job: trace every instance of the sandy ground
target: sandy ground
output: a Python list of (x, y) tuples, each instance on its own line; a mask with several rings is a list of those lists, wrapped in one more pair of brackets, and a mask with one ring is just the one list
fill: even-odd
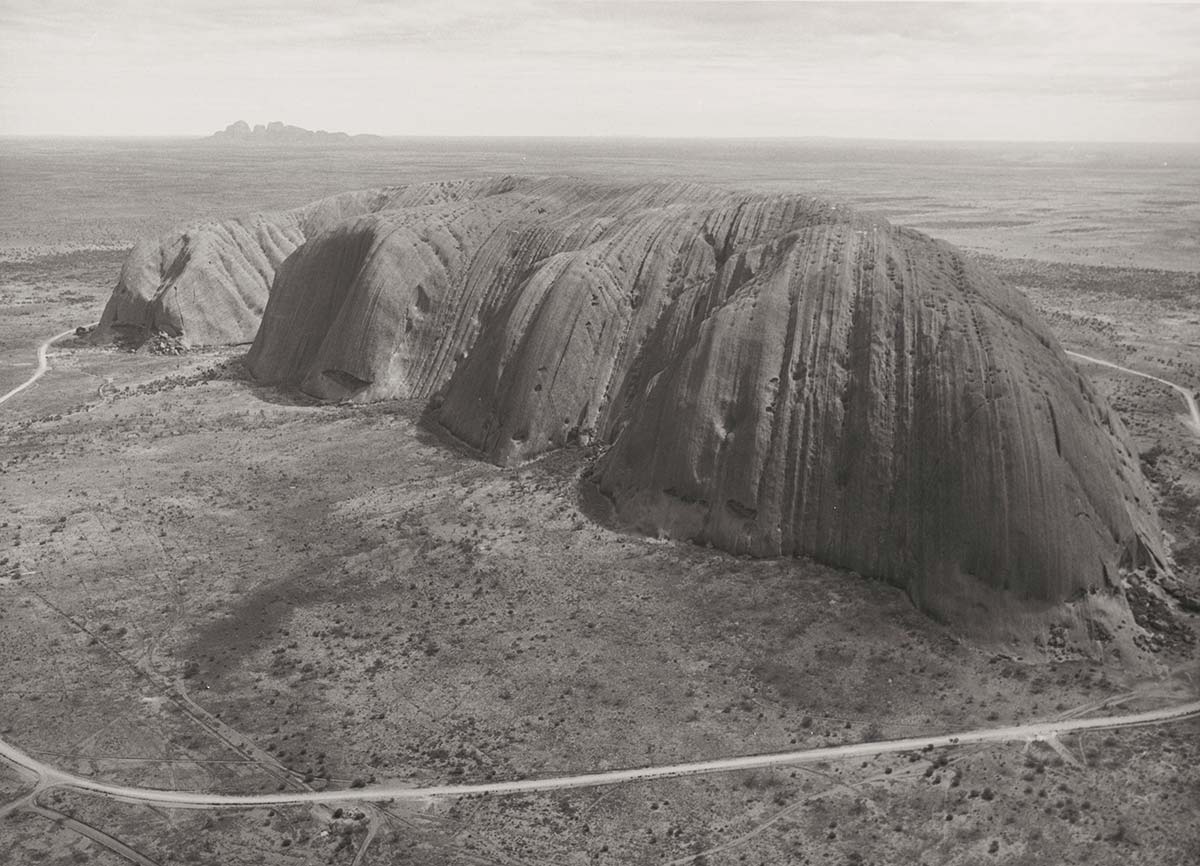
[[(640, 537), (615, 528), (577, 480), (591, 456), (581, 449), (510, 470), (479, 462), (422, 424), (418, 405), (322, 406), (248, 382), (235, 349), (172, 358), (65, 344), (52, 353), (52, 371), (0, 410), (1, 482), (9, 512), (0, 519), (0, 713), (6, 739), (72, 770), (136, 784), (233, 791), (349, 785), (355, 780), (465, 781), (569, 773), (1041, 719), (1137, 691), (1131, 709), (1194, 694), (1194, 644), (1174, 639), (1151, 657), (1160, 676), (1139, 678), (1101, 645), (1056, 648), (1048, 657), (1019, 659), (966, 641), (918, 614), (897, 590), (804, 560), (756, 561)], [(392, 806), (347, 813), (295, 808), (209, 814), (140, 808), (51, 793), (39, 803), (129, 844), (155, 863), (352, 863), (368, 842), (362, 863), (1038, 863), (1188, 863), (1200, 844), (1194, 810), (1200, 791), (1198, 726), (1067, 737), (1066, 752), (1006, 746), (628, 786), (618, 789), (466, 801), (427, 812)], [(1175, 379), (1200, 382), (1200, 351), (1184, 341), (1196, 309), (1177, 300), (1170, 275), (1094, 273), (1010, 263), (1006, 275), (1026, 288), (1068, 344)], [(111, 274), (111, 252), (42, 257), (5, 273), (0, 298), (3, 391), (26, 376), (44, 336), (95, 318)], [(1200, 487), (1200, 453), (1173, 416), (1173, 395), (1097, 370), (1149, 460), (1185, 581), (1200, 582), (1187, 557)], [(2, 817), (8, 862), (121, 862), (103, 842), (25, 810)], [(0, 787), (18, 796), (21, 784), (0, 774)], [(1120, 293), (1139, 276), (1137, 299)]]

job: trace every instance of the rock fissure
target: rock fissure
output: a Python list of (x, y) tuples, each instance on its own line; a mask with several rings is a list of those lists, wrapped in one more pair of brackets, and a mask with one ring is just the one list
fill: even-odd
[(1085, 603), (1125, 568), (1163, 559), (1149, 492), (1133, 464), (1122, 423), (1074, 369), (1023, 297), (940, 242), (877, 217), (803, 197), (731, 192), (682, 183), (636, 186), (603, 185), (562, 178), (496, 178), (398, 187), (339, 196), (293, 211), (199, 226), (138, 246), (126, 263), (96, 338), (171, 330), (190, 345), (254, 341), (246, 362), (255, 377), (329, 399), (431, 398), (430, 419), (491, 460), (515, 463), (584, 439), (601, 447), (590, 477), (621, 518), (645, 531), (759, 556), (804, 554), (902, 586), (925, 610), (948, 621), (999, 620), (1022, 605)]

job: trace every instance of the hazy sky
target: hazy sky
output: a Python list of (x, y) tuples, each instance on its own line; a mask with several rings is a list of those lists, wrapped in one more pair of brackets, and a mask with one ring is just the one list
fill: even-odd
[(458, 135), (832, 136), (948, 139), (1200, 141), (1200, 5), (979, 3), (640, 2), (509, 0), (478, 2), (352, 0), (0, 0), (0, 134), (207, 134), (237, 119), (377, 134)]

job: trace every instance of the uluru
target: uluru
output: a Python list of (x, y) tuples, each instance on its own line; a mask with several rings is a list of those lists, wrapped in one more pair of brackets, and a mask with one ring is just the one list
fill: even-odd
[(1099, 616), (1122, 608), (1121, 570), (1146, 565), (1161, 568), (1160, 531), (1124, 428), (1021, 296), (951, 246), (867, 213), (806, 196), (739, 192), (685, 183), (619, 185), (566, 178), (502, 177), (410, 185), (345, 194), (294, 210), (197, 225), (139, 245), (131, 254), (95, 335), (98, 340), (165, 334), (189, 346), (251, 343), (245, 364), (258, 380), (334, 401), (429, 400), (428, 418), (493, 462), (515, 463), (570, 444), (596, 447), (588, 482), (609, 498), (619, 519), (641, 530), (753, 556), (805, 556), (893, 583), (934, 616), (980, 633), (1020, 617)]

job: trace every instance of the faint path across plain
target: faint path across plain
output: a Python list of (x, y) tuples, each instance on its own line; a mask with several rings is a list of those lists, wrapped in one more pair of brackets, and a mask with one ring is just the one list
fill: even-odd
[(31, 386), (49, 370), (48, 352), (53, 343), (68, 336), (72, 335), (77, 331), (73, 328), (55, 335), (44, 341), (38, 348), (37, 353), (38, 365), (35, 371), (27, 380), (0, 397), (0, 404), (2, 404)]
[(1188, 425), (1196, 435), (1200, 437), (1200, 410), (1194, 393), (1185, 387), (1160, 377), (1134, 370), (1103, 359), (1096, 358), (1066, 349), (1065, 354), (1080, 361), (1092, 363), (1107, 367), (1129, 374), (1145, 378), (1170, 387), (1180, 394), (1190, 415), (1190, 421)]
[[(1052, 721), (942, 735), (846, 745), (568, 776), (483, 783), (418, 787), (395, 783), (332, 791), (282, 792), (238, 795), (142, 788), (111, 784), (65, 772), (38, 760), (0, 739), (0, 756), (35, 784), (34, 793), (9, 804), (5, 811), (49, 788), (65, 788), (127, 802), (182, 808), (247, 807), (288, 804), (394, 800), (424, 801), (429, 799), (508, 794), (603, 786), (639, 781), (800, 764), (983, 743), (1043, 740), (1053, 741), (1061, 733), (1160, 724), (1200, 716), (1200, 700), (1136, 714), (1087, 718), (1062, 718)], [(1182, 395), (1191, 417), (1190, 425), (1200, 436), (1200, 412), (1194, 395), (1188, 389), (1167, 380), (1069, 350), (1066, 355), (1081, 361), (1098, 364), (1164, 384)], [(38, 348), (38, 368), (30, 378), (0, 398), (0, 404), (33, 385), (49, 368), (48, 351), (55, 342), (74, 333), (73, 328), (47, 339)]]
[(640, 781), (876, 756), (890, 753), (927, 751), (932, 749), (981, 743), (1050, 740), (1069, 732), (1162, 724), (1200, 716), (1200, 699), (1183, 704), (1140, 713), (1089, 718), (1073, 718), (949, 734), (837, 746), (568, 776), (483, 783), (417, 787), (392, 782), (340, 790), (235, 795), (132, 787), (111, 784), (71, 774), (45, 764), (0, 739), (0, 755), (21, 773), (36, 780), (36, 791), (52, 788), (65, 788), (126, 802), (178, 808), (252, 807), (306, 803), (401, 800), (413, 801), (474, 796), (529, 793), (553, 790), (594, 787)]
[(110, 850), (138, 866), (160, 866), (156, 862), (117, 838), (94, 826), (61, 812), (34, 804), (26, 807), (31, 811), (77, 833)]

